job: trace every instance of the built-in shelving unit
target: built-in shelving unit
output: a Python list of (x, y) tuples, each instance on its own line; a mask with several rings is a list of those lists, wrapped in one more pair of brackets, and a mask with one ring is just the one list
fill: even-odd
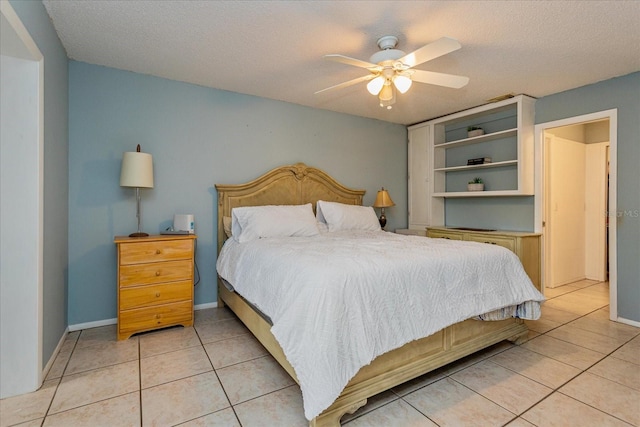
[[(408, 127), (408, 222), (410, 230), (424, 230), (424, 226), (445, 225), (445, 204), (447, 198), (467, 198), (521, 196), (533, 195), (534, 189), (533, 169), (534, 155), (534, 99), (523, 94), (506, 100), (481, 106), (414, 125)], [(467, 182), (478, 176), (484, 181), (486, 191), (467, 191)], [(468, 137), (467, 129), (470, 125), (481, 127), (486, 133), (479, 136)], [(491, 163), (467, 165), (468, 158), (491, 157)]]
[[(432, 157), (433, 185), (432, 197), (457, 197), (525, 196), (533, 194), (533, 169), (534, 147), (533, 143), (534, 109), (534, 99), (524, 95), (520, 95), (500, 102), (485, 105), (430, 121), (433, 131)], [(482, 178), (485, 186), (485, 191), (467, 191), (467, 183), (477, 177)], [(467, 126), (479, 126), (485, 131), (484, 135), (467, 138)], [(491, 157), (492, 163), (468, 165), (466, 160), (481, 157)]]

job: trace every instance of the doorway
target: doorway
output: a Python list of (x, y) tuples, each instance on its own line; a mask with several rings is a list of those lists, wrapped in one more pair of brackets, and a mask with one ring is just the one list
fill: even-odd
[(616, 208), (616, 109), (537, 125), (535, 133), (536, 158), (535, 207), (535, 231), (542, 233), (542, 272), (543, 287), (551, 288), (584, 279), (602, 281), (609, 280), (610, 319), (615, 320), (617, 316), (617, 300), (615, 251), (615, 221), (608, 221)]
[(607, 223), (606, 219), (607, 175), (607, 155), (609, 144), (609, 121), (604, 119), (596, 121), (548, 129), (544, 131), (544, 161), (543, 168), (544, 192), (543, 199), (546, 265), (545, 274), (546, 288), (553, 288), (582, 280), (592, 280), (600, 282), (607, 280), (606, 262), (607, 244), (606, 233)]

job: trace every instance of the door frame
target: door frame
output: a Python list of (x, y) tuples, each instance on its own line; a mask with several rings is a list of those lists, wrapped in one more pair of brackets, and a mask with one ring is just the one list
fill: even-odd
[[(8, 1), (0, 0), (0, 18), (2, 22), (2, 54), (8, 58), (16, 58), (25, 62), (35, 77), (20, 83), (26, 88), (32, 89), (37, 98), (29, 101), (24, 125), (36, 130), (24, 140), (12, 142), (18, 144), (27, 144), (30, 151), (35, 156), (22, 159), (12, 159), (20, 167), (25, 167), (15, 178), (18, 183), (24, 174), (36, 174), (35, 185), (25, 184), (26, 188), (16, 187), (3, 196), (3, 208), (8, 206), (12, 218), (5, 219), (4, 228), (11, 231), (9, 236), (2, 235), (11, 242), (19, 241), (18, 251), (8, 250), (2, 254), (10, 259), (4, 259), (14, 270), (7, 274), (0, 287), (5, 297), (2, 302), (3, 318), (10, 321), (8, 326), (3, 325), (2, 342), (10, 347), (2, 350), (2, 372), (0, 396), (5, 397), (37, 390), (43, 382), (43, 321), (44, 189), (44, 57), (18, 15)], [(35, 274), (22, 274), (20, 261), (29, 263), (29, 269), (37, 268)], [(21, 215), (22, 206), (29, 206), (29, 216)], [(24, 218), (38, 218), (33, 222), (18, 221)], [(12, 301), (6, 300), (7, 295)]]
[(534, 145), (535, 149), (534, 160), (534, 169), (535, 173), (534, 184), (534, 223), (535, 231), (542, 234), (543, 243), (541, 247), (541, 277), (543, 282), (542, 286), (544, 290), (546, 276), (545, 253), (545, 230), (543, 225), (544, 215), (544, 161), (545, 157), (544, 146), (544, 134), (547, 129), (580, 124), (582, 123), (609, 119), (609, 169), (608, 212), (604, 213), (609, 217), (608, 239), (609, 285), (609, 297), (610, 301), (609, 314), (611, 320), (617, 320), (617, 223), (616, 219), (617, 205), (617, 109), (612, 109), (568, 118), (534, 125)]

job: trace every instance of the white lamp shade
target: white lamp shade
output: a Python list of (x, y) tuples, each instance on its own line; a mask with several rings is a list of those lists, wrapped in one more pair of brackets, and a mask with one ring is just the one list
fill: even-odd
[(120, 186), (125, 187), (148, 188), (152, 188), (154, 187), (152, 154), (137, 152), (124, 152), (123, 155), (120, 182)]
[(398, 75), (394, 78), (393, 82), (396, 88), (403, 94), (407, 92), (411, 86), (412, 84), (412, 80), (408, 77), (402, 75)]
[(367, 90), (373, 95), (378, 95), (380, 92), (385, 82), (385, 80), (382, 76), (378, 76), (372, 80), (367, 84)]

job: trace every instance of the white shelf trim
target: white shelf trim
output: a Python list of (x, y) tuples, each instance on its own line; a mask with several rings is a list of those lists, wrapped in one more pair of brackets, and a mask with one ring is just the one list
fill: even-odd
[(507, 160), (509, 161), (504, 161), (488, 163), (473, 165), (467, 165), (451, 167), (435, 168), (434, 171), (448, 172), (449, 171), (461, 171), (466, 170), (487, 168), (500, 167), (512, 165), (517, 165), (519, 160)]
[(501, 190), (493, 191), (487, 190), (489, 191), (475, 191), (471, 192), (467, 191), (463, 192), (440, 192), (431, 194), (434, 197), (453, 198), (470, 197), (485, 197), (508, 196), (530, 196), (533, 194), (525, 194), (517, 190)]
[(496, 132), (495, 132), (478, 136), (439, 144), (435, 144), (433, 148), (440, 149), (445, 149), (472, 144), (503, 138), (509, 137), (517, 135), (518, 129), (514, 128)]

